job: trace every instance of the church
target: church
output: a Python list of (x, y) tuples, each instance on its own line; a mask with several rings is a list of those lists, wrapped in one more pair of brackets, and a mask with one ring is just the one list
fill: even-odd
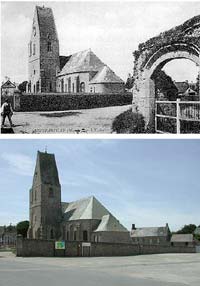
[(32, 186), (30, 190), (30, 223), (28, 233), (28, 239), (40, 239), (47, 240), (51, 239), (56, 240), (63, 240), (73, 242), (77, 241), (103, 243), (101, 242), (112, 243), (130, 243), (132, 242), (129, 231), (124, 226), (93, 196), (81, 199), (77, 201), (69, 202), (61, 202), (61, 187), (59, 179), (58, 171), (54, 154), (50, 154), (46, 152), (38, 152)]
[(91, 49), (78, 52), (71, 55), (61, 56), (59, 52), (59, 41), (54, 18), (52, 9), (51, 8), (36, 6), (32, 26), (31, 38), (28, 47), (28, 76), (27, 93), (47, 93), (51, 92), (74, 93), (119, 93), (124, 92), (124, 81), (117, 75), (93, 53)]

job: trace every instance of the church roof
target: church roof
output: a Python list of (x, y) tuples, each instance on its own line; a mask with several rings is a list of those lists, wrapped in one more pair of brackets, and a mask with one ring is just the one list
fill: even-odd
[(171, 242), (193, 242), (193, 234), (173, 234), (171, 240)]
[(83, 72), (87, 72), (94, 71), (98, 72), (105, 64), (89, 49), (90, 50), (85, 50), (71, 55), (61, 71), (58, 75), (58, 76), (67, 74)]
[(40, 33), (41, 37), (45, 37), (45, 38), (49, 35), (51, 38), (56, 36), (57, 39), (57, 34), (56, 27), (55, 23), (52, 9), (47, 7), (42, 6), (36, 6), (36, 10), (39, 26)]
[(59, 181), (58, 172), (57, 168), (54, 154), (45, 153), (38, 151), (37, 155), (37, 159), (35, 171), (35, 175), (37, 172), (40, 177), (41, 183), (47, 184), (60, 185)]
[(95, 232), (110, 231), (124, 232), (128, 232), (128, 230), (122, 225), (120, 223), (115, 217), (110, 214), (108, 214), (103, 216), (101, 221), (98, 227), (95, 231)]
[(101, 219), (103, 215), (109, 214), (109, 211), (93, 196), (86, 198), (76, 201), (68, 203), (68, 204), (64, 212), (64, 216), (66, 220), (70, 220), (89, 219)]
[(76, 201), (68, 203), (62, 203), (62, 208), (64, 211), (64, 219), (68, 221), (76, 220), (91, 219), (96, 219), (101, 220), (101, 221), (97, 229), (95, 230), (96, 232), (101, 231), (114, 231), (127, 232), (128, 230), (124, 227), (120, 223), (99, 201), (93, 196), (86, 198)]
[(166, 227), (150, 227), (138, 228), (131, 230), (131, 237), (154, 237), (165, 236), (167, 235), (169, 230), (168, 226), (164, 226)]
[(107, 83), (124, 83), (122, 79), (115, 74), (108, 66), (104, 66), (94, 77), (90, 82), (90, 84)]

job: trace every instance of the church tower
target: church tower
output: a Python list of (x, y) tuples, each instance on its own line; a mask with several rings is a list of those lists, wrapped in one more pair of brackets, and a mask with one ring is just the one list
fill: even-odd
[(51, 8), (36, 6), (33, 21), (32, 28), (31, 37), (30, 41), (28, 45), (28, 67), (29, 79), (27, 87), (27, 92), (35, 93), (42, 92), (56, 92), (56, 76), (59, 71), (60, 67), (59, 60), (59, 42), (56, 29), (53, 13)]
[(54, 239), (59, 238), (60, 234), (60, 226), (62, 217), (61, 204), (61, 188), (54, 154), (44, 153), (38, 151), (36, 165), (34, 174), (32, 187), (30, 191), (30, 224), (28, 232), (28, 238), (39, 239)]

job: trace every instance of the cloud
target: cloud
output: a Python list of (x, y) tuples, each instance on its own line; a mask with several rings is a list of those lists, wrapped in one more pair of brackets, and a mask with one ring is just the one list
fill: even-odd
[(11, 171), (17, 174), (25, 176), (32, 176), (33, 174), (34, 166), (35, 162), (32, 159), (32, 158), (26, 155), (18, 153), (5, 153), (5, 152), (1, 154), (1, 158), (5, 161), (6, 161), (9, 167), (10, 171)]

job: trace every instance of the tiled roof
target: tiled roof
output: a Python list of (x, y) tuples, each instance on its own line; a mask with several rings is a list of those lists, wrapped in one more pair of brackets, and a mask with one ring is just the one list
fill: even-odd
[(40, 32), (40, 36), (46, 38), (48, 34), (51, 38), (52, 39), (56, 39), (58, 38), (53, 14), (52, 9), (47, 7), (36, 6), (36, 11), (38, 19)]
[(122, 79), (115, 74), (108, 66), (104, 66), (94, 77), (90, 82), (90, 84), (107, 83), (124, 83)]
[(193, 235), (191, 234), (173, 234), (171, 238), (171, 242), (192, 242), (193, 240)]
[(89, 49), (90, 50), (85, 50), (74, 54), (70, 56), (68, 61), (67, 61), (65, 65), (61, 71), (58, 75), (58, 76), (68, 74), (82, 72), (87, 72), (94, 71), (98, 72), (105, 64)]
[(95, 231), (95, 232), (110, 231), (124, 232), (128, 232), (128, 230), (121, 224), (120, 223), (115, 217), (110, 214), (103, 216), (101, 221), (98, 227)]
[(132, 230), (131, 231), (131, 237), (157, 237), (164, 236), (168, 235), (168, 227), (166, 226), (164, 227), (149, 227), (139, 228)]

